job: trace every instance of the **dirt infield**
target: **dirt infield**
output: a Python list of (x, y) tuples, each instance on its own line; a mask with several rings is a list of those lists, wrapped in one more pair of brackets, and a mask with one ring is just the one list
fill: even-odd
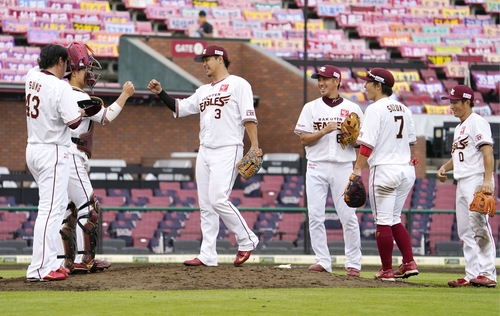
[(108, 270), (103, 272), (71, 275), (65, 281), (41, 282), (27, 282), (25, 278), (0, 279), (0, 291), (36, 291), (43, 290), (66, 291), (123, 290), (189, 290), (230, 289), (279, 288), (367, 288), (390, 287), (412, 287), (433, 286), (412, 283), (411, 279), (392, 282), (384, 282), (367, 278), (347, 277), (340, 268), (335, 268), (332, 274), (308, 271), (306, 267), (293, 267), (289, 269), (278, 268), (274, 266), (254, 265), (245, 265), (241, 267), (235, 267), (231, 265), (221, 265), (217, 267), (187, 267), (180, 264), (137, 264), (133, 265), (114, 265)]

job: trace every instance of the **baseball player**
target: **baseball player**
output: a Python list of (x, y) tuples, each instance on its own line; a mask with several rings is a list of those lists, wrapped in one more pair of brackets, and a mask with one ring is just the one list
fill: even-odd
[(201, 217), (201, 227), (203, 239), (199, 256), (191, 260), (186, 260), (184, 264), (190, 266), (217, 266), (216, 240), (219, 229), (219, 215), (230, 231), (235, 234), (238, 245), (238, 252), (234, 261), (234, 266), (239, 266), (249, 259), (252, 251), (257, 247), (259, 240), (249, 227), (237, 208), (228, 200), (237, 175), (236, 164), (243, 156), (243, 137), (246, 130), (251, 143), (251, 149), (257, 150), (259, 146), (257, 132), (257, 120), (253, 104), (253, 94), (250, 84), (243, 78), (229, 74), (228, 69), (230, 63), (227, 52), (223, 47), (212, 45), (205, 48), (202, 54), (195, 57), (195, 62), (202, 62), (206, 75), (212, 78), (212, 83), (204, 85), (198, 88), (193, 95), (185, 99), (174, 99), (162, 90), (161, 84), (153, 78), (148, 85), (148, 89), (152, 92), (158, 94), (161, 99), (173, 112), (175, 118), (196, 114), (200, 114), (200, 144), (196, 164), (196, 177)]
[[(387, 69), (374, 68), (365, 75), (359, 78), (366, 81), (365, 86), (367, 98), (375, 102), (368, 106), (365, 112), (365, 119), (357, 141), (360, 146), (359, 154), (355, 164), (353, 173), (361, 176), (361, 171), (367, 161), (370, 167), (368, 192), (376, 227), (376, 241), (383, 268), (375, 275), (376, 279), (387, 281), (395, 281), (395, 278), (406, 278), (419, 274), (418, 269), (414, 259), (409, 235), (407, 229), (401, 222), (401, 212), (405, 201), (414, 183), (416, 177), (414, 164), (411, 160), (411, 154), (410, 145), (416, 144), (416, 135), (411, 111), (403, 104), (390, 98), (394, 84), (394, 77)], [(397, 271), (393, 271), (392, 264), (393, 242), (395, 241), (402, 254), (403, 260)]]
[(57, 248), (59, 229), (67, 204), (67, 189), (69, 178), (69, 148), (71, 144), (71, 136), (70, 129), (75, 129), (80, 125), (83, 112), (79, 108), (69, 84), (62, 80), (67, 66), (68, 58), (67, 49), (63, 46), (50, 44), (41, 49), (38, 65), (28, 72), (25, 83), (26, 103), (27, 133), (28, 137), (27, 141), (26, 158), (27, 165), (39, 188), (39, 196), (38, 215), (35, 222), (34, 232), (32, 261), (27, 270), (27, 281), (46, 281), (63, 280), (67, 278), (67, 271), (57, 262)]
[(473, 113), (474, 99), (474, 92), (470, 87), (463, 85), (457, 85), (451, 90), (450, 95), (442, 97), (443, 100), (449, 99), (454, 116), (459, 118), (460, 122), (455, 129), (451, 152), (452, 158), (439, 168), (437, 176), (442, 183), (447, 179), (446, 172), (453, 169), (453, 177), (457, 182), (456, 205), (456, 215), (458, 234), (463, 243), (463, 250), (466, 263), (465, 271), (466, 277), (450, 281), (447, 284), (452, 287), (458, 287), (474, 285), (478, 286), (495, 287), (497, 277), (495, 263), (496, 249), (491, 228), (488, 222), (488, 216), (475, 212), (469, 212), (469, 206), (473, 199), (474, 192), (478, 190), (492, 194), (494, 190), (493, 173), (494, 162), (492, 132), (489, 123), (480, 115)]
[(62, 242), (59, 243), (59, 260), (72, 273), (79, 273), (94, 272), (98, 270), (103, 270), (110, 267), (109, 262), (95, 258), (95, 254), (98, 238), (98, 221), (100, 208), (92, 187), (86, 168), (88, 161), (92, 154), (93, 137), (95, 122), (104, 125), (114, 120), (122, 110), (127, 99), (135, 93), (133, 84), (129, 81), (124, 84), (122, 92), (118, 99), (108, 107), (104, 107), (101, 99), (89, 96), (83, 89), (87, 86), (92, 91), (100, 75), (93, 73), (94, 69), (102, 69), (99, 63), (92, 55), (92, 50), (85, 44), (78, 42), (73, 42), (68, 48), (70, 64), (70, 72), (66, 76), (73, 90), (74, 95), (80, 107), (85, 108), (86, 113), (79, 127), (73, 130), (71, 134), (70, 158), (71, 162), (68, 194), (70, 202), (63, 221), (60, 233)]
[(347, 206), (343, 198), (343, 193), (353, 169), (353, 162), (356, 158), (355, 148), (348, 146), (343, 149), (339, 141), (341, 123), (353, 112), (363, 119), (363, 113), (358, 105), (341, 97), (338, 92), (341, 81), (341, 70), (328, 64), (319, 68), (319, 72), (310, 76), (318, 81), (318, 87), (322, 97), (308, 103), (303, 108), (295, 128), (295, 133), (300, 136), (301, 143), (305, 146), (307, 162), (306, 186), (311, 244), (315, 255), (316, 264), (310, 266), (308, 270), (321, 272), (326, 271), (332, 273), (332, 263), (327, 241), (325, 225), (325, 208), (328, 191), (330, 187), (333, 200), (342, 225), (344, 237), (346, 259), (345, 268), (349, 276), (359, 277), (361, 265), (360, 231), (355, 209)]

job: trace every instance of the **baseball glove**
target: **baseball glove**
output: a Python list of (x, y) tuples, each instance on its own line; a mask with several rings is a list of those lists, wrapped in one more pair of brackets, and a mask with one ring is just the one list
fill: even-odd
[(478, 191), (474, 193), (474, 197), (472, 202), (469, 207), (470, 211), (478, 212), (485, 215), (488, 214), (492, 218), (495, 214), (496, 208), (496, 204), (495, 197), (491, 196), (493, 195), (488, 193), (488, 194), (481, 191)]
[(250, 149), (247, 153), (237, 164), (236, 167), (239, 173), (243, 178), (248, 179), (257, 173), (260, 169), (262, 165), (263, 159), (263, 153), (261, 149), (254, 150)]
[(341, 124), (340, 137), (339, 141), (342, 148), (345, 149), (346, 146), (355, 143), (358, 137), (360, 128), (360, 119), (357, 113), (352, 112)]
[(90, 100), (82, 100), (77, 102), (80, 108), (82, 108), (85, 112), (88, 117), (92, 116), (98, 113), (101, 109), (104, 104), (103, 100), (97, 97), (93, 96), (92, 96)]
[(366, 192), (361, 176), (352, 173), (350, 176), (348, 185), (346, 187), (344, 193), (344, 200), (349, 207), (359, 207), (363, 206), (366, 202)]

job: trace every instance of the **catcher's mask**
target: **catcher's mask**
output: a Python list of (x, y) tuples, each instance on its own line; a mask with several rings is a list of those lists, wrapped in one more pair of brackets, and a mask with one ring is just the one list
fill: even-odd
[(92, 90), (99, 78), (101, 74), (95, 74), (93, 69), (102, 69), (100, 63), (92, 56), (93, 50), (88, 46), (80, 42), (73, 42), (68, 48), (68, 61), (67, 72), (80, 71), (78, 70), (85, 69), (86, 72), (85, 77), (85, 85), (89, 87)]

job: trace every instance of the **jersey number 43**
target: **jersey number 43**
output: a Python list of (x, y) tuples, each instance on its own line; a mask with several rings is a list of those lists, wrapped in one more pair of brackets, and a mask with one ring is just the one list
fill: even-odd
[(31, 118), (35, 119), (39, 116), (39, 111), (38, 106), (39, 108), (40, 101), (39, 96), (35, 95), (28, 94), (26, 98), (26, 111), (27, 117), (31, 117)]

